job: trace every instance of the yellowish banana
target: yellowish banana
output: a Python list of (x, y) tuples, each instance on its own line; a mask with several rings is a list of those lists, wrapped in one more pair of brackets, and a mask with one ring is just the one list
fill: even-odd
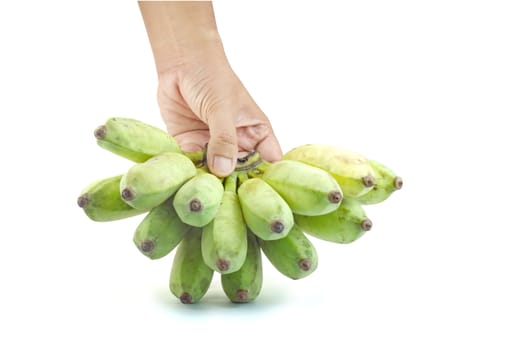
[(221, 275), (221, 281), (222, 289), (230, 300), (235, 303), (243, 303), (255, 300), (261, 291), (263, 279), (262, 260), (260, 249), (256, 237), (250, 233), (248, 235), (248, 245), (246, 258), (241, 268), (235, 272)]
[(204, 227), (202, 237), (202, 252), (204, 261), (209, 267), (222, 274), (228, 274), (239, 270), (245, 261), (247, 252), (247, 231), (246, 226), (236, 192), (237, 186), (237, 174), (233, 172), (226, 180), (222, 201), (215, 217), (208, 225)]
[(77, 200), (78, 206), (82, 208), (87, 216), (92, 220), (102, 222), (118, 220), (142, 214), (147, 211), (133, 208), (121, 199), (120, 192), (121, 175), (111, 177), (99, 180), (89, 185), (83, 189)]
[(337, 243), (349, 243), (354, 241), (372, 228), (372, 223), (359, 203), (356, 199), (349, 197), (345, 197), (341, 205), (336, 211), (320, 216), (309, 216), (295, 215), (295, 222), (303, 231), (317, 238)]
[(282, 159), (294, 160), (302, 162), (325, 170), (331, 174), (341, 187), (344, 196), (358, 197), (363, 195), (371, 190), (375, 182), (374, 175), (374, 171), (367, 158), (357, 153), (342, 148), (326, 145), (312, 144), (302, 145), (291, 150), (284, 155)]
[(191, 227), (180, 220), (172, 205), (172, 199), (170, 198), (157, 207), (153, 208), (140, 223), (137, 228), (134, 235), (133, 240), (138, 249), (146, 256), (152, 259), (158, 259), (163, 257), (170, 253), (180, 242), (189, 231)]
[(268, 241), (259, 240), (259, 243), (266, 256), (276, 269), (286, 276), (292, 279), (299, 279), (308, 276), (317, 268), (318, 260), (316, 249), (299, 228), (295, 225), (286, 237), (280, 240)]
[(201, 235), (202, 229), (194, 227), (184, 238), (177, 248), (173, 262), (170, 277), (170, 289), (173, 294), (180, 299), (183, 304), (189, 304), (198, 302), (205, 294), (209, 288), (213, 275), (213, 271), (204, 263), (201, 252)]
[(197, 175), (182, 185), (175, 195), (173, 201), (173, 205), (179, 216), (182, 221), (190, 225), (198, 227), (203, 227), (212, 221), (216, 215), (220, 205), (224, 190), (222, 182), (215, 176), (200, 170)]
[(196, 175), (196, 169), (192, 161), (185, 156), (179, 153), (170, 152), (168, 153), (162, 153), (151, 158), (145, 162), (134, 165), (122, 178), (120, 185), (121, 198), (131, 206), (138, 209), (150, 209), (159, 205), (174, 194), (186, 181)]
[(283, 198), (268, 184), (259, 178), (254, 178), (243, 181), (238, 189), (238, 194), (244, 218), (248, 226), (253, 233), (264, 240), (272, 240), (284, 238), (292, 228), (293, 224), (293, 214), (290, 208)]
[(264, 181), (271, 185), (287, 203), (292, 211), (297, 214), (306, 215), (322, 215), (335, 210), (339, 205), (343, 197), (342, 191), (336, 180), (325, 170), (294, 160), (282, 160), (267, 166), (262, 177)]
[(377, 204), (387, 199), (393, 192), (402, 188), (403, 184), (402, 178), (398, 176), (390, 169), (378, 161), (370, 160), (370, 163), (375, 171), (376, 177), (375, 185), (373, 186), (372, 190), (357, 198), (360, 203), (364, 205)]
[(95, 129), (94, 134), (97, 140), (97, 144), (101, 147), (123, 157), (136, 162), (143, 162), (156, 155), (163, 152), (180, 152), (180, 147), (173, 137), (164, 131), (151, 125), (139, 121), (134, 119), (115, 117), (107, 120), (105, 124), (100, 126)]

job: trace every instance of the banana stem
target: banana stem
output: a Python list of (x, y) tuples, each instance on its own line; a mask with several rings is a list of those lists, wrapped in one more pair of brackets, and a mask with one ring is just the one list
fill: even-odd
[(247, 155), (241, 158), (237, 158), (237, 165), (235, 169), (238, 172), (250, 170), (250, 169), (254, 168), (260, 164), (263, 160), (260, 155), (257, 151), (252, 151)]
[(238, 174), (238, 178), (240, 183), (241, 184), (247, 180), (249, 179), (247, 172), (243, 171), (241, 172), (236, 173)]
[(237, 183), (238, 175), (240, 175), (236, 172), (234, 172), (226, 178), (225, 181), (224, 185), (225, 191), (229, 191), (235, 193), (236, 193), (237, 189)]
[(206, 165), (206, 155), (205, 151), (201, 150), (200, 151), (192, 152), (183, 152), (183, 154), (187, 157), (198, 167), (202, 167)]
[(257, 177), (261, 177), (267, 169), (271, 164), (263, 159), (257, 151), (252, 151), (247, 156), (237, 159), (237, 165), (235, 169), (240, 174), (244, 174), (239, 177), (241, 183), (249, 178)]
[(247, 169), (247, 173), (250, 178), (257, 177), (261, 177), (265, 172), (271, 164), (271, 163), (263, 159), (261, 159), (261, 160), (255, 167), (248, 170)]

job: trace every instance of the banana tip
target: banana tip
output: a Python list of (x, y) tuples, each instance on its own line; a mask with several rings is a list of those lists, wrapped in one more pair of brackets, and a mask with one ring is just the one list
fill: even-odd
[(399, 190), (400, 189), (401, 189), (403, 185), (403, 181), (401, 177), (397, 176), (396, 176), (394, 180), (394, 185), (395, 189)]
[(79, 197), (78, 197), (77, 201), (77, 205), (81, 208), (85, 208), (88, 206), (89, 202), (89, 197), (87, 193), (84, 194), (83, 194)]
[(107, 129), (105, 125), (100, 125), (102, 126), (97, 127), (94, 132), (94, 135), (96, 139), (100, 140), (104, 139), (106, 135)]
[(181, 303), (186, 304), (191, 304), (193, 300), (191, 295), (187, 292), (185, 292), (180, 295), (180, 299)]
[(216, 265), (219, 270), (219, 271), (224, 272), (228, 271), (230, 267), (230, 261), (221, 258), (217, 260)]
[(375, 184), (375, 180), (373, 176), (371, 175), (367, 175), (362, 178), (363, 184), (367, 187), (373, 187)]
[(247, 302), (249, 294), (247, 290), (243, 289), (240, 289), (236, 291), (235, 298), (235, 302)]
[(140, 243), (140, 250), (144, 253), (150, 253), (154, 250), (155, 244), (153, 241), (149, 240), (145, 240)]
[(306, 258), (304, 258), (299, 261), (299, 266), (301, 270), (305, 271), (309, 271), (311, 268), (312, 263), (310, 259)]
[(121, 193), (121, 197), (126, 201), (130, 201), (134, 199), (135, 198), (135, 194), (133, 190), (129, 188), (124, 188)]
[(275, 220), (270, 223), (270, 228), (273, 233), (281, 233), (283, 232), (285, 228), (285, 224), (280, 220)]
[(336, 190), (337, 191), (332, 191), (328, 193), (328, 198), (330, 203), (336, 204), (341, 202), (343, 198), (343, 196), (341, 192)]
[(367, 231), (371, 230), (372, 226), (372, 221), (369, 219), (367, 218), (361, 222), (361, 226), (363, 230)]
[(191, 212), (200, 212), (202, 209), (202, 204), (200, 200), (198, 199), (192, 199), (189, 204), (189, 208)]

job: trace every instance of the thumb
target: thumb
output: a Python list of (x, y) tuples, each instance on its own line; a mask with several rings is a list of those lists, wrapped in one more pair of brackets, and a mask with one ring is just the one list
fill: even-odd
[(221, 177), (225, 177), (231, 174), (235, 168), (238, 151), (237, 138), (234, 114), (231, 110), (223, 109), (212, 114), (208, 118), (208, 123), (210, 134), (210, 138), (207, 149), (207, 163), (211, 172), (217, 176)]

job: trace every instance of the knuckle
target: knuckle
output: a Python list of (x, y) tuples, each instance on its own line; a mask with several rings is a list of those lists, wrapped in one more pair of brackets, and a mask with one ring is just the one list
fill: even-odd
[(259, 124), (247, 127), (246, 132), (248, 137), (253, 139), (255, 140), (259, 140), (264, 138), (268, 135), (270, 131), (270, 127), (266, 124)]
[(214, 145), (216, 146), (223, 147), (235, 147), (236, 145), (236, 136), (233, 134), (226, 132), (220, 132), (212, 137)]

